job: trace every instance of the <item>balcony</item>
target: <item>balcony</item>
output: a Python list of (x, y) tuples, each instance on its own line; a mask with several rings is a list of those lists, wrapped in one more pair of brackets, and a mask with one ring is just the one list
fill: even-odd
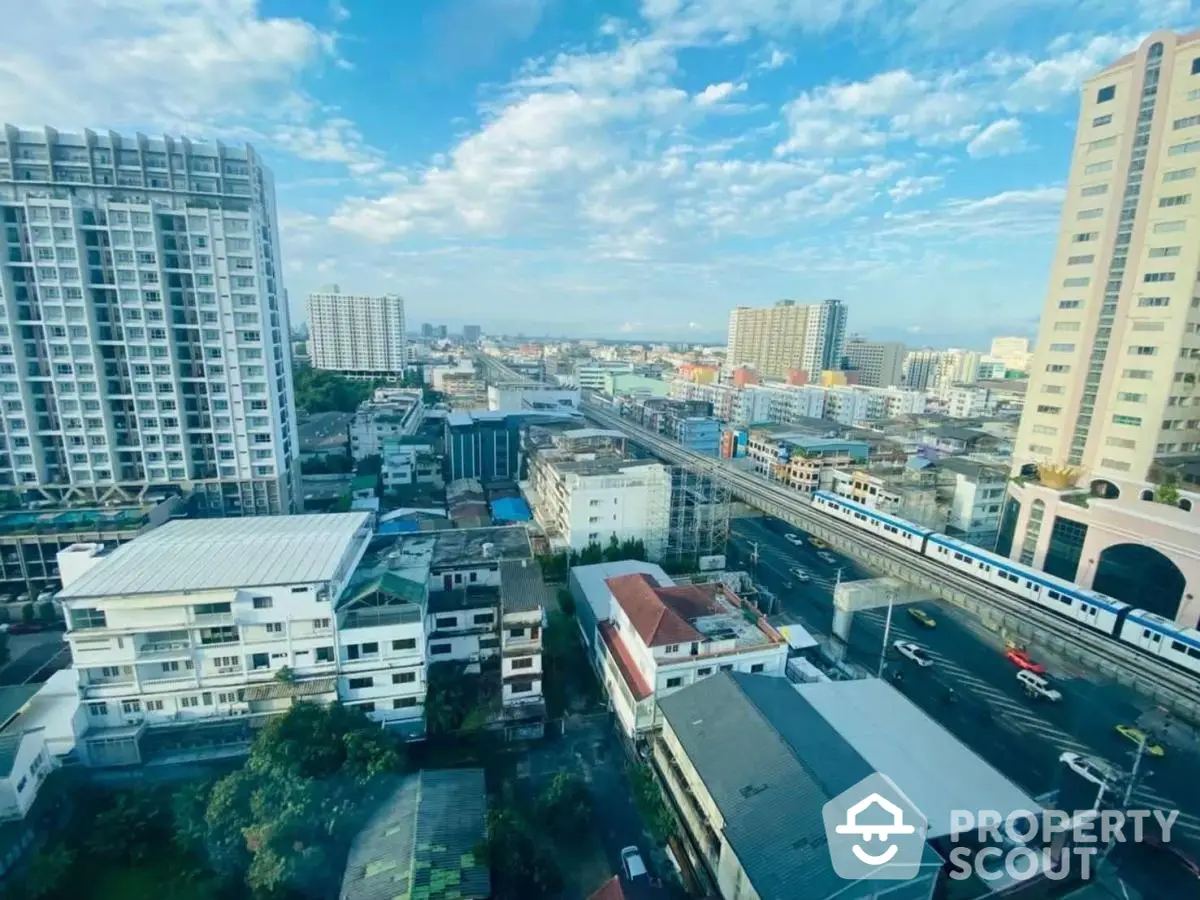
[(140, 645), (137, 649), (137, 661), (163, 661), (184, 658), (190, 656), (192, 648), (191, 642), (186, 640), (170, 640), (172, 641), (149, 642)]

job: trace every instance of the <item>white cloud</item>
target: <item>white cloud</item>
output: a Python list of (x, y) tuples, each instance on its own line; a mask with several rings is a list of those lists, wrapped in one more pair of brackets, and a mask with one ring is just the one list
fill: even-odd
[(748, 86), (744, 83), (722, 82), (708, 85), (704, 90), (694, 96), (693, 100), (699, 106), (712, 106), (721, 103), (736, 94), (744, 92)]
[(942, 185), (943, 179), (937, 176), (900, 177), (892, 187), (888, 189), (888, 193), (894, 203), (898, 204), (936, 189)]
[(969, 156), (976, 159), (985, 157), (1009, 155), (1027, 149), (1021, 122), (1014, 118), (1007, 118), (992, 123), (982, 130), (967, 144), (966, 149)]
[(1069, 46), (1069, 40), (1051, 48), (1052, 55), (1036, 62), (1031, 59), (1009, 57), (1006, 61), (1009, 68), (1022, 72), (1008, 87), (1003, 99), (1004, 107), (1012, 111), (1029, 110), (1041, 111), (1054, 107), (1076, 92), (1083, 81), (1120, 56), (1136, 48), (1138, 39), (1126, 36), (1100, 35), (1077, 47)]
[(792, 60), (792, 56), (788, 53), (779, 49), (778, 47), (772, 47), (769, 54), (756, 68), (760, 71), (770, 71), (778, 69), (782, 67)]

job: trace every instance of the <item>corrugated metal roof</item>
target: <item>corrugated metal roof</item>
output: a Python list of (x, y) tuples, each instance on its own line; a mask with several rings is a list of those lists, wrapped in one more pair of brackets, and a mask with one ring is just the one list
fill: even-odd
[(350, 849), (339, 898), (343, 900), (410, 900), (480, 900), (491, 895), (488, 862), (477, 852), (486, 839), (486, 799), (483, 769), (455, 769), (451, 770), (425, 770), (406, 777), (355, 838)]
[(324, 677), (322, 678), (312, 678), (294, 682), (274, 681), (247, 686), (245, 696), (248, 701), (261, 701), (286, 698), (301, 698), (317, 696), (337, 692), (337, 677)]
[(506, 613), (528, 612), (539, 608), (550, 609), (555, 602), (554, 592), (543, 581), (540, 566), (533, 560), (507, 560), (500, 563), (501, 580), (502, 611)]
[(59, 599), (130, 594), (165, 593), (329, 581), (357, 531), (367, 525), (370, 517), (365, 513), (180, 520), (169, 522), (120, 547), (58, 594)]

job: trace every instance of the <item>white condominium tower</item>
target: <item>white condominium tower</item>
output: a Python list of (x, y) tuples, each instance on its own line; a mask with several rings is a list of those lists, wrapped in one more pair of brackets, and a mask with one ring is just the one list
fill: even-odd
[(1059, 237), (1014, 458), (1015, 467), (1030, 463), (1064, 464), (1101, 477), (1140, 481), (1146, 479), (1155, 458), (1194, 453), (1200, 448), (1200, 393), (1195, 386), (1200, 369), (1200, 301), (1196, 300), (1200, 247), (1200, 36), (1159, 33), (1085, 83)]
[(375, 376), (402, 373), (406, 362), (404, 299), (395, 295), (373, 296), (341, 293), (336, 284), (309, 295), (308, 306), (310, 335), (308, 343), (311, 363), (315, 368), (339, 371), (348, 375)]
[(272, 175), (250, 148), (172, 138), (87, 131), (74, 133), (4, 127), (0, 135), (0, 424), (0, 485), (49, 496), (94, 501), (134, 498), (150, 487), (172, 485), (196, 493), (210, 512), (225, 514), (287, 513), (297, 505), (299, 469), (289, 351), (289, 323), (283, 288)]
[(787, 299), (769, 307), (737, 307), (730, 313), (727, 346), (727, 361), (730, 366), (753, 365), (760, 375), (769, 378), (785, 378), (789, 369), (801, 369), (813, 380), (825, 369), (841, 369), (846, 330), (846, 310), (840, 300), (832, 299), (816, 304), (799, 305)]

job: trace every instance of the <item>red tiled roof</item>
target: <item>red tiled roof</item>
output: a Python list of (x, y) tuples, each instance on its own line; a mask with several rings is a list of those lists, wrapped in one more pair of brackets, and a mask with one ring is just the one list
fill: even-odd
[(650, 687), (641, 673), (621, 637), (610, 622), (602, 622), (598, 627), (601, 638), (614, 662), (619, 672), (635, 699), (639, 701), (649, 697), (652, 693)]
[(705, 640), (704, 636), (689, 623), (690, 619), (723, 611), (715, 601), (716, 586), (710, 585), (698, 585), (659, 587), (643, 572), (609, 578), (606, 582), (613, 595), (646, 645), (650, 647)]
[(614, 875), (597, 889), (594, 893), (589, 896), (588, 900), (626, 900), (619, 876)]

